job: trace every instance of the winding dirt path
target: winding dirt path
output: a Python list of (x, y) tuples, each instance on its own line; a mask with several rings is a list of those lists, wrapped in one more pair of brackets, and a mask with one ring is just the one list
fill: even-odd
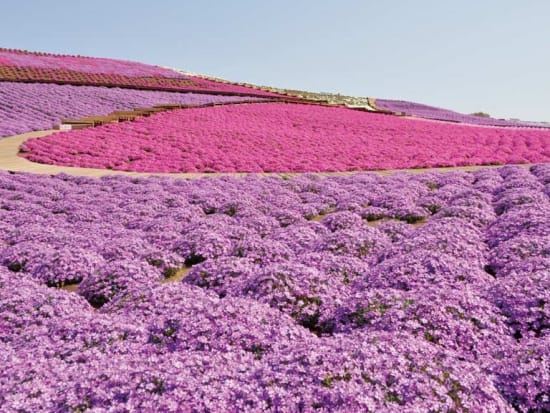
[[(149, 176), (165, 176), (179, 178), (195, 179), (203, 177), (230, 176), (242, 176), (249, 175), (249, 173), (154, 173), (132, 172), (89, 168), (73, 167), (50, 165), (32, 162), (22, 157), (18, 156), (20, 146), (28, 139), (40, 137), (56, 133), (64, 133), (63, 131), (53, 130), (44, 130), (31, 132), (4, 138), (0, 138), (0, 170), (44, 174), (53, 175), (63, 173), (76, 176), (81, 176), (96, 177), (117, 175), (136, 176), (146, 177)], [(390, 175), (397, 172), (420, 173), (429, 171), (436, 172), (454, 171), (458, 170), (463, 171), (474, 171), (479, 169), (501, 167), (502, 165), (495, 166), (491, 165), (479, 166), (451, 167), (409, 169), (364, 171), (381, 175)], [(262, 173), (258, 175), (290, 177), (302, 174), (293, 172), (291, 173)], [(349, 175), (360, 171), (351, 171), (349, 172), (325, 172), (315, 173), (321, 175)], [(519, 165), (527, 168), (531, 164)]]

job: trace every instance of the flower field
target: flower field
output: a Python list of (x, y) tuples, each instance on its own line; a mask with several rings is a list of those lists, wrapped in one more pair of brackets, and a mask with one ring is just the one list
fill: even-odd
[[(472, 172), (395, 174), (385, 178), (370, 174), (324, 177), (309, 174), (287, 179), (273, 177), (205, 178), (193, 181), (164, 178), (107, 177), (99, 179), (0, 172), (0, 315), (0, 411), (217, 411), (342, 412), (371, 411), (541, 412), (550, 410), (550, 311), (550, 164), (527, 167), (509, 166)], [(55, 287), (74, 283), (75, 293)]]
[(62, 118), (78, 118), (93, 115), (105, 115), (116, 110), (130, 110), (140, 107), (151, 107), (158, 104), (171, 103), (188, 104), (193, 105), (211, 103), (221, 103), (257, 100), (261, 98), (220, 95), (138, 90), (115, 88), (32, 83), (0, 82), (0, 137), (14, 135), (35, 130), (49, 129), (59, 124)]
[(156, 77), (179, 78), (187, 78), (184, 75), (173, 70), (137, 62), (127, 61), (116, 59), (63, 55), (48, 53), (33, 52), (21, 50), (0, 48), (0, 66), (44, 69), (55, 70), (66, 70), (76, 72), (95, 74), (112, 74), (133, 77)]
[(162, 113), (130, 123), (113, 124), (91, 129), (53, 135), (28, 141), (23, 145), (24, 157), (32, 161), (49, 164), (145, 172), (314, 172), (414, 168), (495, 164), (511, 164), (550, 162), (550, 131), (545, 129), (476, 127), (405, 119), (394, 116), (368, 113), (342, 108), (295, 104), (263, 103), (179, 110)]
[(136, 89), (190, 92), (217, 93), (233, 95), (282, 97), (279, 94), (233, 84), (224, 83), (183, 74), (177, 71), (141, 63), (110, 59), (29, 52), (20, 50), (4, 49), (0, 48), (0, 81), (8, 82), (43, 83), (132, 88)]
[(376, 107), (384, 110), (393, 112), (398, 114), (402, 113), (422, 118), (446, 121), (476, 125), (497, 126), (524, 127), (550, 127), (550, 125), (540, 123), (497, 119), (489, 117), (483, 117), (464, 114), (449, 110), (418, 103), (398, 100), (376, 99)]
[[(180, 179), (169, 176), (109, 176), (98, 178), (13, 172), (15, 159), (26, 172), (38, 167), (16, 157), (17, 147), (27, 136), (2, 140), (0, 171), (0, 413), (69, 412), (347, 412), (550, 413), (550, 130), (539, 124), (476, 117), (409, 102), (313, 93), (319, 102), (262, 90), (250, 84), (235, 84), (137, 62), (33, 52), (0, 48), (0, 138), (51, 128), (65, 118), (80, 118), (171, 103), (208, 106), (165, 111), (127, 121), (24, 140), (18, 155), (38, 163), (131, 172), (176, 173), (250, 172), (254, 174)], [(474, 165), (502, 165), (473, 171), (372, 174), (364, 171)], [(420, 119), (348, 109), (366, 103), (388, 112), (411, 115)], [(314, 172), (353, 172), (323, 176)], [(332, 107), (324, 96), (334, 96)]]

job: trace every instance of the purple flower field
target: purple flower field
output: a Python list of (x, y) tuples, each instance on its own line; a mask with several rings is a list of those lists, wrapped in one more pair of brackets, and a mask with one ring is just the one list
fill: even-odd
[(158, 104), (170, 103), (187, 104), (202, 104), (218, 102), (231, 102), (261, 100), (260, 98), (233, 96), (155, 91), (150, 91), (116, 88), (30, 83), (0, 82), (0, 138), (37, 130), (50, 129), (61, 122), (61, 118), (77, 118), (98, 115), (105, 115), (117, 110), (130, 110), (140, 107), (151, 107)]
[(405, 114), (428, 119), (455, 122), (475, 125), (498, 126), (523, 127), (536, 127), (549, 128), (550, 125), (538, 122), (532, 122), (509, 120), (497, 119), (489, 117), (483, 117), (472, 115), (459, 113), (451, 110), (435, 107), (419, 103), (398, 100), (380, 99), (376, 99), (376, 107), (396, 113), (405, 113)]
[[(192, 181), (156, 177), (146, 178), (108, 177), (99, 179), (0, 173), (0, 412), (73, 412), (190, 411), (258, 412), (549, 412), (550, 408), (550, 163), (527, 168), (511, 166), (474, 172), (396, 174), (386, 177), (364, 173), (342, 176), (207, 178)], [(56, 287), (74, 283), (75, 292)]]

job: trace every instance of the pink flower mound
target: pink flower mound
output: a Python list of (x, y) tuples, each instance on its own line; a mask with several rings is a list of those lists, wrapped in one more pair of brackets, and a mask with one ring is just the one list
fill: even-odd
[(47, 53), (38, 53), (6, 49), (0, 48), (0, 66), (22, 67), (48, 69), (63, 69), (86, 73), (118, 74), (119, 75), (140, 77), (141, 76), (163, 77), (174, 78), (186, 78), (188, 77), (173, 70), (137, 62), (128, 61), (116, 59), (76, 56), (51, 54)]
[(378, 114), (373, 114), (341, 108), (293, 104), (264, 103), (181, 110), (163, 113), (136, 121), (59, 134), (28, 141), (23, 146), (24, 156), (32, 161), (60, 165), (146, 172), (267, 172), (345, 171), (495, 164), (550, 162), (550, 131), (533, 129), (476, 127), (411, 120)]

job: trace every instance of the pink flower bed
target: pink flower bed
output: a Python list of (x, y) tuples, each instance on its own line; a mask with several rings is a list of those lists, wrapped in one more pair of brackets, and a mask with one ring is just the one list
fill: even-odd
[(173, 70), (143, 63), (116, 59), (76, 56), (34, 52), (0, 48), (0, 66), (36, 68), (41, 69), (59, 69), (75, 71), (83, 73), (89, 73), (112, 74), (134, 77), (150, 76), (155, 77), (182, 78), (188, 77)]
[(171, 111), (135, 121), (52, 135), (28, 141), (23, 146), (23, 156), (32, 161), (58, 165), (101, 168), (145, 172), (283, 172), (369, 170), (493, 164), (537, 163), (550, 161), (550, 131), (535, 129), (480, 127), (412, 120), (385, 115), (368, 113), (341, 108), (293, 104), (263, 103)]
[(67, 84), (76, 85), (119, 87), (152, 90), (177, 91), (184, 92), (216, 92), (239, 95), (282, 97), (278, 94), (240, 85), (220, 82), (182, 74), (174, 70), (146, 64), (116, 59), (63, 55), (0, 48), (0, 81)]

